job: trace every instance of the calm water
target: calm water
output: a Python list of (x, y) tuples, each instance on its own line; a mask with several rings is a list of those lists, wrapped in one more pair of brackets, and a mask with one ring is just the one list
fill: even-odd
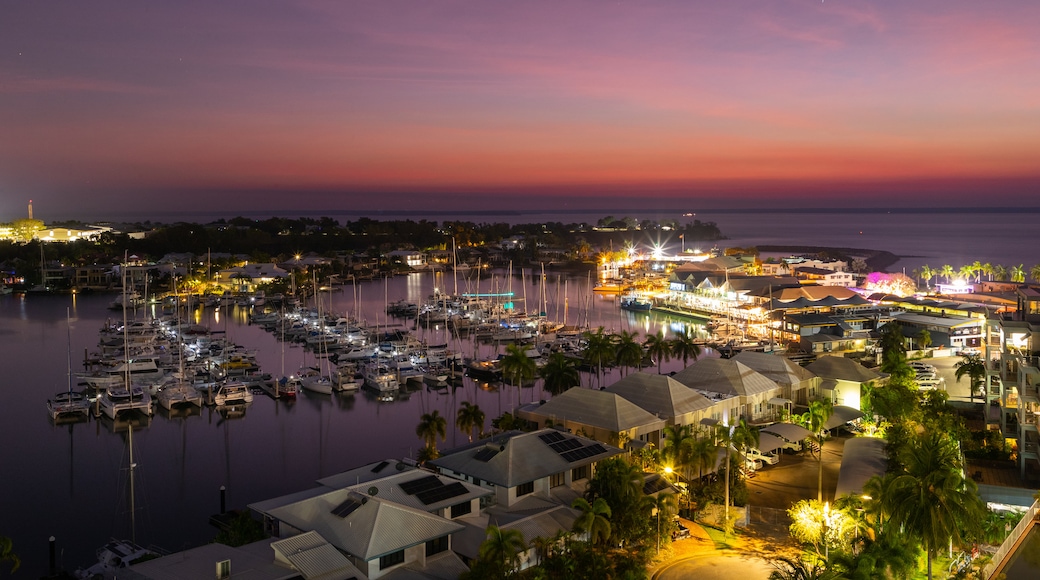
[[(420, 415), (435, 408), (449, 418), (449, 429), (461, 400), (475, 401), (490, 418), (510, 408), (517, 392), (487, 390), (468, 380), (456, 391), (412, 390), (395, 402), (381, 403), (363, 391), (345, 398), (302, 394), (292, 405), (258, 396), (242, 417), (226, 418), (211, 408), (191, 417), (155, 416), (148, 425), (134, 430), (139, 505), (138, 540), (174, 550), (210, 541), (215, 532), (206, 519), (219, 509), (219, 486), (228, 486), (228, 506), (237, 509), (251, 502), (311, 487), (315, 479), (370, 461), (411, 456), (422, 444), (414, 431)], [(95, 549), (111, 536), (127, 537), (129, 516), (124, 502), (126, 481), (126, 425), (97, 420), (71, 425), (51, 425), (43, 406), (49, 395), (66, 388), (66, 307), (71, 309), (74, 371), (86, 350), (95, 350), (98, 328), (113, 314), (106, 309), (111, 296), (85, 296), (0, 296), (0, 386), (5, 397), (0, 414), (0, 535), (10, 536), (24, 563), (19, 576), (33, 578), (46, 572), (47, 536), (57, 536), (63, 567), (70, 569), (90, 563)], [(763, 213), (703, 212), (696, 219), (716, 221), (729, 239), (719, 245), (792, 244), (870, 248), (906, 256), (894, 268), (980, 262), (1032, 265), (1040, 261), (1040, 228), (1034, 227), (1037, 213)], [(611, 297), (590, 297), (585, 277), (557, 283), (551, 274), (543, 296), (527, 275), (528, 311), (542, 310), (569, 323), (651, 332), (671, 329), (673, 323), (653, 315), (625, 313), (617, 309)], [(417, 302), (430, 293), (435, 281), (430, 274), (360, 284), (361, 310), (372, 323), (382, 323), (384, 301), (402, 299)], [(266, 372), (281, 374), (283, 349), (271, 334), (246, 323), (244, 310), (220, 320), (208, 311), (204, 321), (215, 330), (226, 330), (236, 342), (260, 350), (259, 359)], [(298, 346), (283, 350), (287, 373), (312, 360)], [(336, 311), (355, 311), (353, 287), (333, 295)], [(540, 214), (548, 220), (581, 221), (581, 216)], [(445, 447), (466, 438), (451, 429)], [(526, 402), (544, 395), (528, 388), (521, 395)], [(450, 275), (435, 282), (451, 291), (455, 283)], [(525, 294), (519, 276), (511, 282), (518, 296)], [(447, 340), (435, 332), (424, 337), (432, 343)], [(526, 214), (511, 217), (512, 222), (536, 221)], [(460, 279), (460, 291), (475, 290)], [(489, 291), (492, 282), (485, 279), (480, 290)], [(499, 277), (497, 291), (510, 285)], [(479, 354), (490, 354), (492, 347), (482, 346)], [(676, 369), (681, 364), (673, 361), (664, 370)], [(591, 222), (603, 215), (589, 214)]]
[[(219, 510), (219, 486), (227, 486), (229, 508), (311, 487), (315, 479), (380, 459), (413, 456), (422, 443), (414, 431), (421, 414), (436, 409), (448, 418), (449, 435), (442, 447), (464, 442), (466, 436), (453, 430), (455, 411), (463, 399), (478, 403), (490, 419), (514, 404), (517, 389), (490, 390), (467, 379), (462, 387), (452, 390), (408, 389), (394, 402), (380, 402), (365, 391), (345, 396), (323, 396), (302, 392), (294, 403), (277, 402), (259, 394), (241, 417), (226, 417), (207, 407), (192, 416), (169, 417), (159, 411), (148, 423), (133, 429), (138, 505), (137, 540), (174, 550), (208, 542), (216, 534), (207, 517)], [(106, 309), (112, 295), (48, 296), (0, 296), (0, 350), (3, 354), (3, 403), (0, 407), (0, 535), (11, 537), (24, 565), (18, 576), (37, 577), (46, 572), (48, 536), (56, 536), (63, 566), (69, 570), (91, 562), (94, 550), (111, 537), (129, 537), (129, 513), (126, 500), (127, 425), (103, 419), (68, 425), (52, 425), (45, 411), (45, 399), (67, 386), (66, 308), (71, 312), (73, 371), (80, 370), (85, 349), (95, 350), (101, 325), (116, 314)], [(552, 317), (566, 309), (571, 325), (588, 318), (594, 326), (651, 332), (679, 325), (660, 317), (619, 311), (611, 298), (590, 296), (585, 278), (557, 283), (554, 274), (546, 287), (544, 308)], [(360, 284), (361, 310), (372, 323), (385, 324), (384, 299), (418, 301), (430, 294), (435, 280), (428, 273)], [(258, 358), (265, 371), (281, 374), (283, 348), (273, 335), (247, 323), (245, 310), (235, 310), (224, 319), (207, 310), (202, 320), (214, 330), (225, 330), (235, 342), (260, 350)], [(284, 348), (285, 370), (289, 373), (314, 359), (298, 346)], [(334, 294), (333, 308), (341, 313), (355, 310), (353, 287)], [(532, 310), (543, 308), (541, 293), (528, 276), (527, 296)], [(433, 343), (447, 340), (440, 329), (416, 335)], [(523, 402), (545, 397), (538, 386), (521, 392)], [(521, 278), (515, 277), (512, 290), (523, 297)], [(493, 354), (495, 345), (479, 345), (479, 354)], [(498, 279), (499, 288), (508, 288), (509, 281)], [(455, 286), (451, 277), (436, 282)], [(469, 341), (462, 347), (469, 352), (476, 347)], [(491, 282), (485, 280), (480, 289), (488, 292)], [(463, 281), (459, 290), (474, 290)], [(664, 369), (678, 369), (674, 361)]]

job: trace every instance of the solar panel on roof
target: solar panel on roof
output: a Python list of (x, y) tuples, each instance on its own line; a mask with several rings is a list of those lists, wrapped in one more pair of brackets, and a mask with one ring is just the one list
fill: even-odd
[(418, 499), (425, 505), (433, 504), (468, 493), (467, 488), (461, 483), (454, 483), (415, 494)]
[(581, 458), (577, 455), (578, 451), (577, 450), (573, 450), (561, 454), (561, 457), (568, 462), (574, 462), (576, 461)]
[(496, 449), (485, 447), (477, 452), (473, 458), (477, 460), (483, 462), (487, 462), (496, 455), (500, 452)]
[(590, 446), (589, 445), (589, 449), (592, 455), (597, 455), (602, 453), (606, 453), (607, 451), (602, 445), (597, 443)]
[(558, 453), (561, 453), (582, 447), (582, 442), (576, 439), (565, 439), (550, 445), (551, 448)]
[(399, 486), (406, 494), (411, 495), (431, 489), (443, 486), (438, 477), (432, 475), (426, 477), (401, 483)]
[(384, 469), (389, 463), (390, 462), (384, 461), (383, 461), (379, 463), (379, 464), (372, 468), (371, 472), (376, 473), (378, 473)]
[(359, 508), (362, 504), (361, 502), (353, 498), (348, 498), (331, 511), (332, 514), (340, 517), (345, 518)]
[(539, 438), (545, 443), (549, 444), (564, 440), (564, 436), (558, 432), (550, 432), (539, 435)]

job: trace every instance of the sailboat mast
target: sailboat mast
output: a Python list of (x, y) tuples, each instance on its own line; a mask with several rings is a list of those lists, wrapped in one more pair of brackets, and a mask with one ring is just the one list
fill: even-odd
[(457, 250), (455, 237), (453, 235), (452, 240), (452, 254), (454, 285), (454, 295), (458, 296), (457, 264)]
[(71, 401), (72, 387), (72, 380), (71, 375), (72, 369), (71, 346), (71, 333), (70, 310), (67, 306), (67, 340), (68, 344), (67, 361), (67, 370), (68, 392), (70, 396), (69, 400)]
[(135, 484), (134, 471), (136, 467), (133, 454), (133, 443), (132, 436), (133, 428), (131, 422), (128, 426), (129, 469), (129, 503), (131, 531), (131, 541), (136, 544), (136, 516), (135, 493)]

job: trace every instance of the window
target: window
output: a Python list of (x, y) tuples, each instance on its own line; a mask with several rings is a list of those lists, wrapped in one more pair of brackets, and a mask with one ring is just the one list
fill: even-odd
[(231, 559), (216, 562), (216, 578), (219, 580), (230, 578), (231, 574)]
[(459, 503), (451, 506), (451, 517), (452, 519), (471, 513), (472, 509), (470, 500), (465, 502)]
[(572, 481), (577, 481), (588, 478), (588, 465), (579, 467), (572, 469)]
[(399, 551), (380, 557), (379, 562), (379, 569), (384, 570), (390, 567), (403, 563), (405, 559), (404, 549)]
[(556, 487), (564, 485), (565, 481), (565, 475), (562, 471), (561, 473), (554, 474), (550, 476), (550, 487)]
[(443, 536), (426, 542), (426, 556), (429, 557), (448, 550), (448, 536)]
[(517, 486), (516, 496), (519, 497), (533, 493), (534, 489), (534, 482), (528, 482)]

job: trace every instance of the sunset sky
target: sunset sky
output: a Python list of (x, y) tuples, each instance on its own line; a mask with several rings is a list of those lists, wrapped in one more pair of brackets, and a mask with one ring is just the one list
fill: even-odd
[(85, 2), (5, 2), (0, 8), (0, 222), (22, 216), (28, 198), (70, 219), (79, 211), (133, 206), (169, 210), (204, 204), (216, 208), (443, 208), (678, 205), (704, 207), (815, 205), (829, 206), (1040, 205), (1040, 2), (959, 0), (553, 1), (514, 0), (145, 2), (100, 0)]

